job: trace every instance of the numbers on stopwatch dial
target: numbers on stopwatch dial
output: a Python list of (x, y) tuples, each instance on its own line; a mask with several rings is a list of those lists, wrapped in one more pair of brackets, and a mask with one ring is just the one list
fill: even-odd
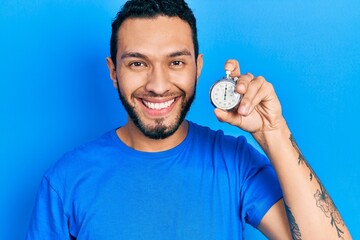
[(240, 101), (241, 95), (236, 92), (235, 91), (235, 85), (232, 81), (221, 80), (214, 84), (214, 85), (211, 92), (211, 99), (213, 104), (217, 107), (222, 109), (227, 110), (234, 108), (239, 102)]

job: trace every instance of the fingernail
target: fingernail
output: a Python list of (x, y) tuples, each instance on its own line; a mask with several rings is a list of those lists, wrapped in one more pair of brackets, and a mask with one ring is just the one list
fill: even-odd
[(240, 106), (239, 112), (241, 113), (239, 114), (245, 115), (247, 112), (247, 108), (244, 106)]
[(246, 89), (246, 86), (243, 84), (239, 84), (237, 85), (237, 89), (240, 93), (244, 93)]
[(230, 71), (234, 68), (233, 65), (234, 64), (228, 63), (225, 65), (225, 69)]

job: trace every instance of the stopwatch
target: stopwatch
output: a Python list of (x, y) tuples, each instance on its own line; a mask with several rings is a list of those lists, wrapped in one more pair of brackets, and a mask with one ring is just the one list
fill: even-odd
[(234, 109), (240, 103), (242, 96), (242, 95), (236, 92), (236, 82), (237, 78), (231, 78), (230, 75), (231, 71), (226, 71), (226, 77), (224, 77), (213, 84), (210, 90), (210, 98), (211, 102), (214, 106), (223, 110), (227, 110), (230, 111)]

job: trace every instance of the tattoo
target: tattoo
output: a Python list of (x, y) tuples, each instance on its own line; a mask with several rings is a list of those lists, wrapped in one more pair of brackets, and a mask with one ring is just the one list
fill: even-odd
[[(291, 134), (290, 136), (290, 140), (293, 146), (298, 153), (299, 154), (298, 158), (298, 162), (299, 166), (301, 164), (303, 165), (304, 164), (310, 169), (310, 166), (309, 166), (301, 152), (296, 143), (295, 140)], [(309, 176), (311, 182), (313, 178), (313, 171), (310, 170), (310, 171)]]
[(339, 225), (345, 226), (344, 225), (344, 223), (334, 203), (330, 197), (323, 184), (322, 184), (317, 176), (311, 167), (307, 162), (302, 154), (295, 141), (292, 135), (291, 134), (290, 139), (290, 140), (293, 146), (298, 153), (299, 155), (298, 160), (298, 164), (301, 165), (305, 165), (309, 170), (310, 182), (314, 177), (318, 184), (319, 184), (319, 188), (314, 195), (316, 202), (317, 207), (319, 207), (326, 217), (330, 218), (330, 222), (332, 226), (336, 229), (338, 237), (339, 238), (343, 239), (342, 235), (344, 232), (340, 229)]
[(293, 240), (301, 240), (301, 235), (300, 230), (290, 209), (285, 202), (285, 208), (288, 220), (289, 220), (290, 229), (292, 237)]

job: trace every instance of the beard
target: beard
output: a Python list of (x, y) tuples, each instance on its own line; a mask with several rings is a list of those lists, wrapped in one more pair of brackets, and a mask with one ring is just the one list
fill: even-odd
[[(119, 81), (117, 81), (117, 88), (120, 100), (121, 100), (122, 104), (127, 112), (130, 118), (135, 125), (145, 136), (156, 140), (160, 139), (164, 139), (170, 136), (175, 133), (180, 126), (184, 120), (195, 98), (196, 88), (196, 84), (194, 84), (194, 91), (187, 101), (185, 99), (186, 94), (183, 92), (184, 99), (181, 104), (181, 108), (173, 123), (169, 125), (164, 124), (165, 118), (160, 118), (155, 120), (155, 124), (153, 127), (149, 124), (144, 123), (141, 119), (139, 115), (123, 95), (120, 91)], [(154, 97), (158, 97), (159, 95), (152, 93), (151, 96)]]

